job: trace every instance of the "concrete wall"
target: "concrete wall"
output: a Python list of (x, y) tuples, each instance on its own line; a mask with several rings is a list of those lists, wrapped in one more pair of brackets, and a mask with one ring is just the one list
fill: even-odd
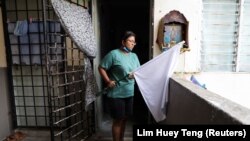
[(7, 75), (7, 70), (6, 55), (4, 37), (3, 30), (3, 26), (1, 8), (0, 11), (0, 80), (1, 78), (0, 83), (0, 127), (1, 125), (0, 132), (0, 140), (4, 139), (4, 138), (10, 134), (12, 128), (11, 127), (11, 118), (9, 100), (8, 86)]
[(221, 96), (214, 93), (208, 91), (188, 81), (181, 78), (175, 77), (170, 78), (170, 91), (168, 104), (167, 111), (167, 118), (161, 123), (166, 124), (250, 124), (250, 110)]
[[(101, 85), (101, 77), (98, 71), (98, 66), (100, 62), (101, 55), (100, 38), (101, 35), (99, 27), (100, 27), (100, 16), (98, 14), (100, 9), (98, 9), (99, 7), (97, 0), (92, 0), (92, 19), (94, 30), (96, 36), (97, 46), (97, 54), (95, 60), (94, 58), (93, 68), (94, 74), (96, 78), (97, 83), (100, 91)], [(96, 123), (97, 128), (101, 128), (103, 119), (103, 108), (102, 97), (98, 97), (97, 100), (97, 102), (95, 102), (97, 108), (95, 108)]]
[(7, 73), (6, 69), (0, 68), (0, 79), (1, 77), (0, 86), (0, 127), (1, 125), (0, 132), (0, 140), (4, 139), (6, 136), (10, 135), (10, 134), (12, 130), (11, 121), (12, 117), (11, 119), (10, 104), (9, 106), (10, 102), (8, 96), (9, 95), (8, 91), (7, 78)]

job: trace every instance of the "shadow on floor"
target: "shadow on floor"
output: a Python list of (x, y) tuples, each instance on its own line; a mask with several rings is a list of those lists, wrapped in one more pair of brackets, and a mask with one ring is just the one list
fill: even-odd
[[(108, 118), (105, 118), (102, 123), (100, 129), (97, 129), (97, 131), (93, 136), (86, 140), (87, 141), (112, 141), (112, 131), (111, 133), (112, 127), (112, 119)], [(132, 119), (130, 119), (127, 124), (124, 137), (124, 141), (132, 141), (133, 123)]]

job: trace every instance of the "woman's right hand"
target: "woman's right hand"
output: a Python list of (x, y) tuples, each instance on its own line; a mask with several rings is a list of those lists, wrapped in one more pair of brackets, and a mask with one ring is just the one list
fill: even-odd
[(110, 88), (114, 88), (116, 86), (116, 82), (112, 80), (111, 80), (107, 82), (107, 86)]

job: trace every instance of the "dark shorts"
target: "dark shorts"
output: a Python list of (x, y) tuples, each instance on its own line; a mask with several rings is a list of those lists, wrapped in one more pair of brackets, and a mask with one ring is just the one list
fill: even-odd
[(133, 112), (133, 97), (129, 97), (127, 98), (107, 98), (109, 99), (108, 103), (109, 101), (110, 113), (112, 118), (117, 119), (126, 118), (130, 116), (132, 116)]

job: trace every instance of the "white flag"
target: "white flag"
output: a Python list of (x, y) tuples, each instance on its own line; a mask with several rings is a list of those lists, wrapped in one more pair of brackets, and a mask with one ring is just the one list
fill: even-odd
[(184, 41), (183, 41), (170, 48), (169, 50), (165, 51), (156, 57), (144, 64), (134, 71), (134, 76), (141, 93), (143, 97), (145, 102), (154, 118), (157, 122), (164, 120), (166, 117), (166, 106), (168, 99), (169, 79), (173, 73), (176, 65), (178, 61), (179, 53), (180, 55), (180, 50), (184, 43)]

